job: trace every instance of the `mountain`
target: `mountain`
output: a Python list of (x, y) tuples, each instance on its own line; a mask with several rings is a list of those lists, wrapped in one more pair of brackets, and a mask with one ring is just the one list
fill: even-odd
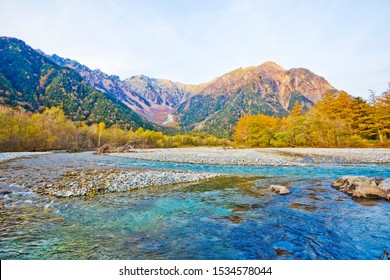
[(98, 69), (92, 70), (86, 66), (74, 60), (60, 57), (56, 54), (52, 55), (47, 55), (42, 52), (40, 52), (52, 61), (61, 66), (70, 68), (76, 71), (89, 85), (102, 92), (119, 100), (138, 114), (157, 124), (167, 124), (167, 118), (174, 110), (178, 106), (183, 102), (188, 99), (197, 87), (173, 82), (168, 80), (156, 79), (141, 75), (130, 77), (122, 82), (118, 76), (112, 75), (107, 75)]
[(218, 136), (230, 136), (239, 118), (245, 115), (264, 114), (278, 116), (284, 116), (288, 115), (296, 101), (303, 104), (305, 108), (309, 108), (324, 97), (327, 92), (334, 92), (338, 91), (323, 78), (304, 68), (295, 68), (287, 70), (273, 62), (267, 62), (257, 67), (240, 68), (215, 79), (209, 83), (197, 94), (192, 95), (189, 99), (178, 106), (174, 112), (177, 120), (182, 126), (188, 129), (199, 129)]
[(118, 76), (110, 76), (98, 70), (92, 70), (76, 61), (62, 58), (56, 55), (47, 56), (54, 62), (62, 66), (70, 67), (79, 73), (87, 83), (96, 89), (116, 98), (140, 115), (157, 124), (164, 125), (179, 125), (187, 130), (198, 129), (220, 136), (228, 136), (232, 134), (235, 125), (241, 116), (261, 113), (266, 115), (287, 116), (296, 101), (300, 102), (307, 109), (324, 97), (327, 92), (333, 92), (337, 91), (323, 78), (304, 68), (295, 68), (287, 70), (273, 62), (267, 62), (257, 67), (240, 68), (215, 79), (209, 82), (197, 85), (187, 85), (167, 80), (153, 78), (143, 75), (133, 76), (121, 81)]
[(73, 60), (62, 58), (57, 55), (47, 55), (40, 51), (35, 51), (19, 40), (2, 37), (1, 42), (0, 104), (20, 105), (31, 110), (36, 110), (41, 106), (61, 105), (72, 120), (87, 120), (88, 122), (105, 121), (108, 125), (117, 124), (155, 129), (160, 129), (156, 124), (171, 127), (179, 126), (186, 130), (201, 130), (219, 136), (231, 136), (238, 119), (245, 115), (262, 114), (280, 116), (288, 115), (296, 101), (308, 108), (323, 98), (327, 92), (338, 92), (325, 79), (304, 68), (285, 69), (273, 62), (268, 62), (256, 67), (240, 68), (216, 78), (209, 82), (197, 85), (187, 85), (167, 80), (152, 78), (144, 75), (132, 76), (122, 81), (118, 76), (108, 75), (98, 69), (93, 70)]
[(109, 126), (116, 124), (126, 128), (136, 128), (141, 127), (149, 129), (158, 129), (158, 127), (137, 114), (121, 102), (114, 96), (110, 96), (96, 90), (87, 84), (77, 72), (67, 67), (62, 67), (47, 58), (40, 53), (36, 51), (22, 41), (14, 38), (4, 37), (0, 37), (0, 104), (12, 106), (20, 106), (29, 111), (37, 111), (42, 107), (61, 106), (68, 117), (75, 121), (85, 121), (89, 124), (103, 121)]

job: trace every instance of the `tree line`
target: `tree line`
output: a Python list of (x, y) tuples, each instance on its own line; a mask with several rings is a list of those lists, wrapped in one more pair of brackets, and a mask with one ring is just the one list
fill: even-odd
[(104, 122), (88, 125), (84, 122), (74, 122), (68, 119), (61, 107), (41, 108), (40, 112), (32, 113), (19, 108), (14, 108), (0, 105), (0, 151), (32, 151), (55, 150), (80, 150), (93, 149), (106, 145), (112, 147), (129, 146), (137, 148), (168, 148), (192, 146), (222, 146), (247, 147), (390, 147), (390, 89), (379, 96), (371, 95), (368, 102), (359, 97), (354, 97), (342, 91), (337, 94), (327, 94), (325, 98), (305, 112), (301, 104), (297, 101), (289, 116), (284, 118), (264, 115), (247, 116), (241, 117), (235, 128), (234, 141), (225, 138), (221, 139), (209, 134), (198, 132), (170, 135), (140, 128), (136, 130), (126, 130), (116, 126), (106, 127)]
[(236, 127), (234, 136), (236, 145), (248, 147), (366, 147), (380, 146), (385, 147), (390, 147), (390, 89), (378, 96), (372, 92), (368, 101), (364, 100), (359, 97), (354, 97), (342, 91), (337, 94), (328, 93), (324, 98), (304, 113), (302, 105), (297, 102), (288, 117), (283, 118), (263, 115), (247, 116), (242, 117), (238, 122)]
[(108, 129), (103, 121), (97, 124), (88, 125), (84, 122), (74, 122), (66, 118), (64, 111), (59, 107), (46, 108), (36, 113), (28, 112), (22, 109), (16, 109), (0, 105), (0, 151), (32, 151), (55, 150), (80, 150), (93, 149), (105, 145), (113, 147), (128, 145), (137, 148), (165, 148), (189, 146), (227, 146), (232, 144), (228, 139), (220, 139), (214, 136), (203, 133), (195, 135), (186, 134), (166, 135), (161, 132), (157, 132), (140, 128), (135, 131), (131, 130), (125, 130), (116, 126), (112, 126)]

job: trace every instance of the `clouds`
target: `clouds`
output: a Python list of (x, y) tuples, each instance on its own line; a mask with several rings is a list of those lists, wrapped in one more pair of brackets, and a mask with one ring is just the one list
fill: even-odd
[(239, 0), (221, 1), (217, 0), (199, 1), (126, 1), (115, 0), (105, 1), (18, 1), (0, 0), (0, 23), (2, 35), (17, 37), (24, 40), (35, 48), (74, 59), (92, 68), (98, 68), (110, 74), (117, 74), (124, 78), (132, 75), (143, 74), (189, 83), (203, 82), (241, 66), (257, 65), (267, 60), (273, 60), (285, 68), (305, 67), (327, 78), (335, 87), (346, 90), (352, 94), (364, 96), (369, 88), (380, 92), (384, 90), (390, 77), (390, 38), (387, 29), (390, 25), (388, 1), (371, 1), (367, 3), (344, 1), (267, 1)]

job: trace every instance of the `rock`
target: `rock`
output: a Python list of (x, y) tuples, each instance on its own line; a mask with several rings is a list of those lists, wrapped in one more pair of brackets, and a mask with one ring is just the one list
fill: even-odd
[(287, 187), (280, 185), (270, 185), (268, 188), (268, 190), (270, 190), (274, 192), (275, 193), (282, 195), (289, 194), (290, 192), (290, 191)]
[(353, 197), (358, 197), (374, 199), (383, 198), (389, 200), (390, 198), (390, 179), (384, 179), (371, 178), (364, 176), (343, 176), (333, 183), (332, 186), (333, 187)]
[(383, 180), (379, 183), (378, 187), (386, 191), (389, 191), (390, 189), (390, 178), (387, 178)]

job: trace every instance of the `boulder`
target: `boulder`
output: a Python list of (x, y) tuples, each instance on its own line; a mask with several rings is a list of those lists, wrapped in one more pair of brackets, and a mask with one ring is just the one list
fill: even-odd
[(282, 195), (289, 194), (290, 192), (290, 191), (287, 187), (280, 185), (270, 185), (268, 188), (268, 190), (273, 191), (275, 193)]
[(371, 178), (364, 176), (343, 176), (334, 182), (331, 186), (353, 197), (357, 197), (375, 199), (382, 198), (390, 200), (390, 179), (383, 179)]

